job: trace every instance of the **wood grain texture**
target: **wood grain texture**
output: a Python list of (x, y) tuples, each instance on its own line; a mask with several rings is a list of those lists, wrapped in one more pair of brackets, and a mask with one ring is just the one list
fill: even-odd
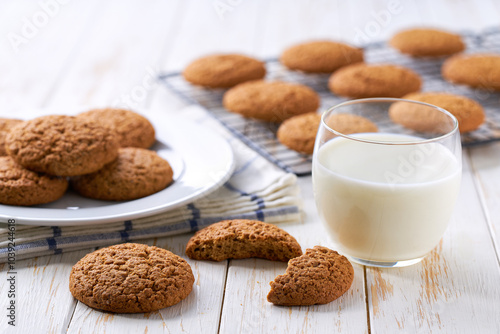
[(142, 240), (136, 242), (160, 247), (169, 250), (185, 259), (190, 265), (196, 280), (192, 291), (187, 298), (175, 305), (155, 312), (135, 314), (116, 314), (95, 310), (79, 302), (76, 308), (70, 325), (68, 329), (68, 333), (146, 333), (216, 333), (219, 325), (219, 318), (225, 282), (227, 266), (226, 262), (215, 263), (203, 261), (195, 261), (188, 258), (185, 254), (185, 247), (190, 235), (183, 236)]
[(478, 199), (468, 159), (465, 157), (461, 191), (453, 218), (440, 244), (420, 263), (406, 268), (396, 269), (367, 269), (367, 282), (372, 333), (386, 333), (399, 331), (432, 333), (436, 332), (455, 333), (494, 333), (500, 331), (500, 303), (500, 270), (481, 205)]
[[(60, 255), (47, 256), (26, 260), (19, 261), (15, 264), (16, 272), (16, 327), (8, 325), (5, 311), (0, 322), (0, 333), (60, 333), (65, 332), (76, 305), (76, 301), (69, 291), (69, 274), (73, 265), (82, 257), (93, 249), (87, 249)], [(11, 275), (7, 274), (7, 265), (2, 264), (0, 278), (0, 299), (2, 303), (2, 310), (6, 308), (8, 303), (7, 292), (10, 284), (5, 284), (7, 279)]]

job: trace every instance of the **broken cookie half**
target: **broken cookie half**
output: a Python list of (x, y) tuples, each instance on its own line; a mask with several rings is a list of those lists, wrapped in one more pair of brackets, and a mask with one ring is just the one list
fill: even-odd
[(191, 259), (221, 261), (227, 259), (260, 258), (276, 261), (287, 261), (298, 256), (302, 255), (302, 250), (296, 239), (285, 231), (271, 224), (253, 220), (247, 220), (239, 219), (237, 220), (226, 220), (211, 225), (197, 232), (189, 241), (186, 247), (186, 253)]
[(347, 258), (330, 249), (320, 246), (316, 246), (311, 249), (307, 249), (305, 254), (289, 261), (285, 274), (277, 276), (273, 282), (270, 282), (271, 290), (267, 296), (267, 300), (275, 305), (292, 306), (301, 306), (319, 304), (326, 304), (338, 298), (346, 292), (350, 287), (353, 281), (354, 275), (354, 270)]

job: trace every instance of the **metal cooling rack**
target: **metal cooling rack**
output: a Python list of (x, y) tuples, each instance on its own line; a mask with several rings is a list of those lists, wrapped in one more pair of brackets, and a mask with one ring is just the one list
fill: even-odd
[[(279, 125), (248, 119), (225, 110), (222, 105), (222, 97), (225, 90), (219, 89), (206, 89), (191, 85), (184, 80), (180, 72), (163, 74), (158, 77), (167, 87), (191, 103), (195, 103), (205, 108), (230, 131), (257, 152), (284, 170), (294, 173), (299, 176), (311, 174), (311, 156), (300, 154), (285, 147), (276, 138), (276, 132)], [(423, 82), (423, 91), (442, 91), (466, 96), (479, 102), (483, 105), (486, 115), (486, 121), (479, 129), (467, 134), (462, 134), (462, 142), (464, 146), (471, 146), (500, 140), (500, 93), (486, 90), (473, 89), (463, 86), (450, 84), (441, 77), (441, 66), (444, 59), (415, 59), (402, 55), (388, 46), (386, 42), (380, 42), (365, 45), (365, 62), (370, 63), (387, 63), (398, 64), (412, 69), (421, 75)], [(317, 112), (323, 111), (348, 99), (332, 95), (327, 86), (329, 74), (307, 74), (288, 70), (281, 65), (277, 59), (266, 60), (267, 74), (266, 78), (272, 80), (279, 80), (304, 84), (315, 90), (321, 96), (321, 105)], [(467, 53), (489, 52), (500, 53), (500, 26), (486, 30), (478, 34), (467, 32), (461, 33), (467, 45)]]

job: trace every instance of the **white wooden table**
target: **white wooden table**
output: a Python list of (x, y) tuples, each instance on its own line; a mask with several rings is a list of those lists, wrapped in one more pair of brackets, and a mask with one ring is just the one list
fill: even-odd
[[(500, 24), (500, 2), (496, 0), (472, 1), (265, 1), (224, 0), (206, 1), (123, 1), (66, 1), (58, 0), (24, 1), (2, 0), (0, 4), (0, 116), (14, 116), (25, 108), (85, 105), (101, 106), (119, 102), (133, 107), (160, 108), (166, 113), (176, 113), (185, 103), (152, 81), (157, 70), (179, 70), (195, 57), (215, 51), (236, 51), (260, 57), (277, 56), (284, 47), (296, 42), (313, 38), (328, 38), (362, 42), (386, 39), (396, 31), (406, 26), (429, 25), (455, 30), (468, 29), (476, 30)], [(270, 281), (285, 270), (286, 264), (254, 259), (212, 263), (189, 260), (197, 281), (190, 296), (178, 305), (149, 314), (125, 315), (95, 311), (73, 299), (68, 289), (68, 275), (73, 264), (92, 249), (17, 261), (17, 326), (13, 328), (7, 324), (7, 268), (0, 264), (0, 333), (275, 333), (393, 333), (500, 333), (500, 143), (475, 148), (464, 152), (464, 171), (461, 192), (452, 222), (438, 247), (422, 263), (403, 269), (374, 269), (355, 265), (355, 279), (352, 287), (343, 297), (327, 305), (307, 307), (276, 307), (265, 301)], [(310, 176), (299, 179), (304, 206), (304, 221), (281, 226), (295, 236), (304, 248), (330, 244), (319, 222), (313, 201)], [(185, 257), (184, 248), (190, 234), (142, 241), (166, 248)]]

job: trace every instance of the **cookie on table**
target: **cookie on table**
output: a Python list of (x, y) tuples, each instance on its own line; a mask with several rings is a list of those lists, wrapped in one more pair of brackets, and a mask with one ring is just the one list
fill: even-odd
[(228, 259), (261, 258), (276, 261), (286, 261), (301, 255), (302, 251), (300, 246), (295, 239), (285, 231), (271, 224), (258, 221), (241, 219), (239, 220), (228, 220), (219, 222), (211, 225), (197, 232), (188, 242), (186, 248), (186, 253), (188, 257), (198, 260), (205, 260), (220, 261)]
[(12, 128), (6, 138), (6, 151), (18, 163), (29, 170), (60, 176), (68, 176), (81, 175), (94, 172), (115, 159), (118, 153), (118, 141), (114, 132), (96, 122), (71, 116), (50, 115), (36, 118), (22, 123)]
[(100, 249), (86, 255), (74, 265), (71, 271), (69, 281), (69, 288), (72, 295), (78, 300), (90, 307), (101, 310), (117, 313), (137, 313), (150, 312), (174, 305), (186, 298), (191, 292), (194, 281), (194, 277), (190, 266), (185, 260), (169, 251), (158, 247), (132, 243), (127, 243)]
[(0, 156), (6, 156), (7, 154), (6, 150), (5, 149), (5, 139), (7, 135), (11, 128), (18, 124), (22, 122), (23, 121), (18, 119), (0, 118)]
[(3, 156), (0, 159), (0, 204), (20, 206), (29, 206), (48, 203), (56, 200), (63, 196), (68, 186), (66, 178), (41, 174), (26, 169), (19, 165), (11, 157)]
[(378, 64), (376, 65), (361, 63), (347, 66), (340, 69), (333, 73), (329, 80), (329, 88), (334, 94), (352, 98), (387, 97), (399, 98), (407, 94), (420, 90), (422, 83), (420, 76), (411, 70), (401, 66), (385, 64)]
[(114, 130), (117, 135), (118, 141), (121, 147), (129, 147), (150, 148), (155, 142), (155, 129), (148, 119), (130, 110), (115, 108), (104, 108), (102, 109), (94, 109), (80, 114), (76, 117), (81, 117), (96, 121)]
[(398, 50), (402, 53), (415, 57), (436, 57), (447, 56), (461, 52), (465, 49), (465, 45), (460, 35), (436, 29), (424, 28), (416, 28), (414, 29), (410, 29), (399, 32), (392, 37), (390, 41), (390, 45)]
[(356, 48), (343, 43), (328, 41), (313, 41), (295, 45), (285, 50), (281, 55), (280, 62), (290, 69), (311, 73), (331, 73), (344, 66), (364, 61), (363, 49)]
[(93, 173), (71, 178), (71, 187), (81, 195), (85, 197), (102, 200), (119, 201), (131, 200), (141, 198), (153, 194), (162, 190), (172, 183), (173, 179), (173, 172), (169, 163), (154, 152), (146, 149), (129, 147), (127, 148), (120, 148), (117, 159), (103, 167), (103, 168)]
[(266, 71), (264, 63), (256, 59), (246, 56), (238, 54), (217, 54), (203, 57), (197, 59), (188, 65), (184, 70), (182, 74), (187, 81), (193, 84), (211, 88), (228, 88), (246, 81), (255, 80), (264, 78)]
[(240, 84), (232, 88), (225, 93), (223, 99), (223, 104), (226, 109), (232, 112), (237, 113), (245, 117), (271, 122), (280, 122), (293, 116), (315, 111), (319, 108), (320, 100), (318, 94), (307, 86), (299, 84), (295, 84), (279, 81), (268, 81), (258, 80)]
[(453, 83), (466, 85), (472, 87), (500, 91), (500, 54), (458, 54), (446, 60), (442, 67), (442, 76), (447, 80)]
[(354, 270), (350, 262), (343, 256), (334, 251), (322, 246), (316, 246), (311, 249), (307, 249), (305, 254), (289, 261), (285, 274), (277, 276), (273, 282), (270, 282), (271, 289), (267, 297), (268, 301), (276, 305), (291, 306), (302, 306), (328, 303), (338, 298), (346, 292), (352, 284), (354, 277)]
[[(431, 92), (414, 93), (404, 96), (404, 99), (428, 103), (443, 108), (455, 116), (458, 120), (460, 133), (464, 133), (476, 130), (485, 121), (485, 114), (481, 105), (475, 101), (466, 97), (447, 93)], [(389, 109), (390, 118), (395, 122), (413, 130), (426, 132), (432, 130), (439, 119), (435, 119), (443, 116), (441, 113), (437, 113), (428, 107), (416, 104), (402, 103), (394, 103)]]

